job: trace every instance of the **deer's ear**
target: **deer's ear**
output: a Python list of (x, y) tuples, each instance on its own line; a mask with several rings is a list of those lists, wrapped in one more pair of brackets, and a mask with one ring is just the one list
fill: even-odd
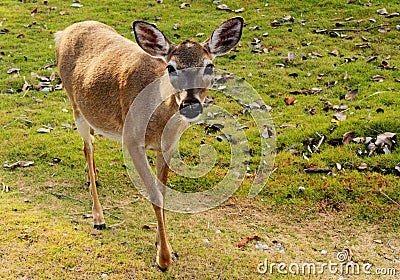
[(244, 22), (242, 17), (236, 17), (228, 20), (224, 22), (218, 27), (215, 30), (212, 34), (203, 44), (206, 48), (208, 48), (213, 58), (217, 56), (221, 56), (225, 54), (231, 50), (239, 41), (241, 37), (242, 33), (243, 26)]
[(132, 25), (136, 40), (136, 41), (141, 48), (149, 54), (153, 56), (160, 57), (166, 59), (168, 55), (175, 48), (175, 44), (174, 44), (167, 39), (161, 31), (157, 29), (154, 25), (141, 21), (135, 21)]

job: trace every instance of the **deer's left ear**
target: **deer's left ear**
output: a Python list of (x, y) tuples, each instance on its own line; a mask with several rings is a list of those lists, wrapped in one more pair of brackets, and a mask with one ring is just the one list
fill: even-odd
[(243, 18), (239, 17), (235, 17), (228, 20), (224, 22), (218, 27), (215, 30), (212, 34), (203, 44), (210, 51), (212, 58), (223, 55), (230, 51), (239, 41), (241, 37), (244, 22)]

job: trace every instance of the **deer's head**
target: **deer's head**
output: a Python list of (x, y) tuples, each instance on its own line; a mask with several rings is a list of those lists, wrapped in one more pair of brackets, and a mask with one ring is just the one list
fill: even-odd
[(211, 85), (212, 75), (214, 71), (213, 59), (217, 56), (222, 56), (231, 50), (239, 41), (242, 33), (243, 23), (243, 18), (237, 17), (226, 21), (219, 26), (215, 30), (209, 38), (201, 43), (194, 40), (186, 40), (177, 45), (168, 40), (162, 32), (157, 29), (154, 25), (141, 21), (136, 21), (132, 24), (136, 39), (140, 47), (150, 55), (164, 59), (167, 65), (165, 70), (168, 71), (170, 81), (175, 89), (174, 95), (179, 106), (180, 114), (188, 120), (193, 120), (200, 116), (203, 110), (202, 104), (207, 94), (208, 89)]

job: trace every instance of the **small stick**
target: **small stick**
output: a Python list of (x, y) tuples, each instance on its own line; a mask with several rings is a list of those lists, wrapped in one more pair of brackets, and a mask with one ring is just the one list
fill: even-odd
[(398, 206), (400, 207), (400, 203), (399, 203), (391, 198), (385, 193), (381, 190), (383, 189), (380, 189), (379, 192), (388, 199), (394, 203)]
[(108, 226), (110, 228), (114, 228), (119, 226), (125, 223), (125, 220), (121, 221), (123, 222), (118, 223)]
[(84, 202), (71, 196), (65, 195), (60, 193), (52, 192), (54, 193), (50, 193), (60, 199), (63, 199), (64, 198), (72, 200), (78, 202), (82, 204), (84, 204)]

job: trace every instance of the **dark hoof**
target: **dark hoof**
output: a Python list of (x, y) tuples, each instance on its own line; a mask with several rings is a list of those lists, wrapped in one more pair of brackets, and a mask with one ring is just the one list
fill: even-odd
[[(172, 261), (176, 261), (178, 258), (179, 257), (178, 254), (177, 254), (173, 252), (171, 252), (171, 257)], [(160, 270), (160, 271), (165, 272), (168, 270), (168, 267), (165, 268), (161, 267), (157, 264), (157, 265)]]
[(157, 265), (161, 272), (165, 272), (169, 269), (167, 268), (169, 267), (163, 268), (158, 265)]
[(95, 223), (94, 228), (94, 229), (98, 230), (102, 230), (106, 229), (106, 224), (104, 223), (102, 224), (96, 225)]

